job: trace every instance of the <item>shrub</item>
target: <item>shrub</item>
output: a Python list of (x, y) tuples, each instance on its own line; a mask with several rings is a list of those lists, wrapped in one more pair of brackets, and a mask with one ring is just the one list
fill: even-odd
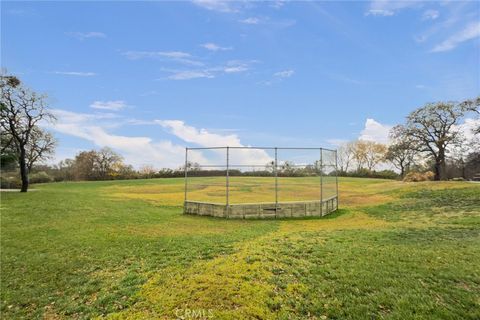
[[(391, 170), (373, 171), (372, 171), (363, 168), (358, 170), (350, 172), (339, 172), (339, 176), (351, 177), (368, 178), (390, 179), (396, 179), (400, 176), (397, 173)], [(332, 172), (332, 175), (335, 175), (335, 172)]]
[(433, 180), (434, 174), (432, 171), (428, 171), (423, 173), (419, 172), (412, 171), (408, 173), (407, 173), (403, 180), (405, 182), (413, 182), (428, 181)]
[(34, 174), (31, 174), (29, 178), (30, 179), (30, 183), (34, 184), (37, 183), (43, 183), (52, 182), (53, 180), (54, 179), (45, 172), (46, 171), (42, 171)]
[(21, 181), (18, 176), (5, 176), (3, 173), (2, 176), (0, 178), (0, 188), (3, 189), (17, 189), (21, 187)]

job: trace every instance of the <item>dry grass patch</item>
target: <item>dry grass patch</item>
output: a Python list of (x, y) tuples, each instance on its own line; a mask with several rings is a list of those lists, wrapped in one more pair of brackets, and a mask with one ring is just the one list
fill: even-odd
[(279, 231), (286, 234), (294, 232), (326, 231), (339, 230), (364, 229), (374, 229), (387, 228), (392, 226), (392, 224), (384, 220), (372, 217), (360, 211), (354, 211), (332, 218), (306, 220), (289, 220), (281, 222)]
[(147, 318), (170, 319), (175, 318), (186, 310), (193, 310), (213, 314), (214, 318), (229, 319), (270, 319), (274, 318), (274, 313), (267, 307), (266, 303), (275, 287), (268, 281), (272, 276), (271, 270), (275, 267), (274, 256), (263, 250), (258, 240), (243, 243), (234, 254), (221, 256), (208, 261), (198, 262), (186, 269), (167, 269), (151, 278), (143, 287), (138, 295), (141, 301), (126, 311), (111, 315), (108, 319), (142, 319)]

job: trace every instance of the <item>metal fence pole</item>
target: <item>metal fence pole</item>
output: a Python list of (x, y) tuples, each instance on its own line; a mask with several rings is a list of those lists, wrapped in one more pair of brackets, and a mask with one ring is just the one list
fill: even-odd
[(187, 190), (188, 170), (188, 148), (189, 147), (185, 148), (185, 165), (184, 170), (185, 180), (184, 185), (185, 183), (184, 190), (184, 202), (188, 201), (187, 200)]
[(278, 164), (277, 147), (275, 147), (275, 157), (274, 166), (275, 184), (275, 216), (277, 216), (278, 202), (278, 170), (277, 172)]
[(226, 203), (227, 209), (228, 211), (229, 199), (229, 148), (227, 145), (226, 152)]
[(336, 192), (337, 202), (336, 209), (338, 210), (339, 199), (338, 184), (338, 159), (337, 150), (335, 150), (335, 167), (336, 185)]
[(320, 215), (323, 216), (323, 155), (322, 148), (320, 148)]

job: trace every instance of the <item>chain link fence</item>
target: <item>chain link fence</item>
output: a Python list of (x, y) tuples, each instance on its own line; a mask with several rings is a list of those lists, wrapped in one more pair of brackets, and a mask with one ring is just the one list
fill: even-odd
[(337, 159), (336, 150), (321, 148), (291, 148), (269, 147), (216, 147), (214, 148), (186, 148), (185, 159), (185, 203), (206, 203), (227, 206), (225, 207), (244, 204), (273, 204), (276, 211), (280, 204), (316, 201), (322, 203), (331, 199), (335, 199), (335, 210), (337, 206), (338, 192)]

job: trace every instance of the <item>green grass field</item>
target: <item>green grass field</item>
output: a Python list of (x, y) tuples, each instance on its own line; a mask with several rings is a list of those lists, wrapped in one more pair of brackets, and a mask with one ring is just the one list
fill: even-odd
[[(47, 184), (34, 186), (37, 191), (26, 193), (1, 193), (1, 311), (3, 319), (88, 319), (97, 317), (111, 319), (173, 319), (177, 318), (266, 319), (480, 319), (480, 185), (463, 182), (434, 182), (411, 184), (385, 180), (342, 178), (340, 182), (340, 211), (323, 218), (288, 220), (230, 220), (182, 215), (183, 179), (171, 179)], [(247, 178), (237, 178), (237, 191), (249, 191), (238, 200), (254, 199), (268, 194), (269, 185), (259, 185)], [(198, 188), (196, 192), (221, 198), (223, 179), (215, 189)], [(286, 190), (302, 182), (288, 179), (282, 182)], [(315, 190), (305, 185), (302, 192), (316, 194)]]

